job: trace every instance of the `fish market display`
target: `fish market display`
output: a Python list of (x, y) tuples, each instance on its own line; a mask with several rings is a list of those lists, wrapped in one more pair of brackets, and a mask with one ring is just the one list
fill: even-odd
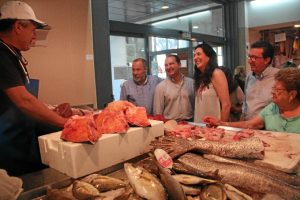
[(237, 165), (229, 163), (222, 163), (209, 160), (202, 157), (198, 155), (190, 153), (187, 153), (184, 155), (177, 159), (187, 170), (194, 174), (199, 175), (204, 175), (204, 176), (219, 180), (223, 183), (226, 183), (238, 187), (243, 188), (247, 190), (266, 194), (267, 193), (275, 194), (285, 199), (289, 200), (293, 200), (300, 199), (300, 187), (293, 186), (285, 183), (281, 181), (259, 172), (240, 165)]
[(167, 136), (168, 137), (163, 137), (158, 140), (151, 142), (151, 145), (155, 148), (159, 148), (163, 149), (169, 153), (172, 158), (176, 157), (185, 153), (189, 151), (199, 151), (205, 153), (217, 155), (225, 157), (236, 158), (248, 158), (263, 159), (264, 155), (264, 147), (263, 143), (259, 138), (253, 137), (244, 139), (240, 141), (230, 142), (209, 141), (197, 140), (187, 140), (182, 138), (178, 138)]
[(131, 164), (127, 163), (124, 164), (124, 169), (128, 178), (129, 181), (135, 192), (140, 196), (146, 199), (151, 200), (166, 200), (166, 193), (164, 188), (162, 185), (155, 176), (151, 174), (144, 169), (140, 167), (134, 168)]

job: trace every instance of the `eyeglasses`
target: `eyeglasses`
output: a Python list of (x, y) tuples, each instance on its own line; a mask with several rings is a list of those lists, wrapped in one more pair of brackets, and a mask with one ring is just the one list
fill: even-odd
[(247, 58), (252, 61), (254, 62), (258, 59), (261, 58), (265, 58), (261, 56), (258, 56), (248, 55)]
[(279, 93), (281, 91), (287, 91), (287, 89), (280, 88), (272, 87), (272, 92), (277, 93)]

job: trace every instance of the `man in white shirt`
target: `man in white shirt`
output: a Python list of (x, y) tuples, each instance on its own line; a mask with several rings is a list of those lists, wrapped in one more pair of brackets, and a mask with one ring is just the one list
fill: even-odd
[(155, 90), (154, 101), (153, 110), (154, 108), (154, 115), (158, 114), (163, 115), (166, 119), (183, 120), (193, 120), (194, 107), (194, 83), (193, 79), (184, 76), (180, 71), (181, 64), (178, 55), (167, 55), (165, 62), (165, 70), (167, 74), (167, 79), (158, 84)]

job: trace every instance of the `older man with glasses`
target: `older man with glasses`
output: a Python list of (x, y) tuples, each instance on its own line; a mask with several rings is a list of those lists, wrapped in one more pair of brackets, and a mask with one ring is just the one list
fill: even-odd
[(271, 102), (272, 98), (271, 89), (274, 84), (274, 76), (279, 69), (275, 68), (271, 66), (274, 55), (274, 50), (273, 46), (269, 43), (264, 41), (257, 41), (251, 45), (251, 48), (248, 57), (248, 62), (251, 67), (251, 73), (248, 74), (245, 81), (245, 89), (244, 87), (245, 95), (243, 105), (241, 120), (248, 120), (259, 113), (263, 108)]

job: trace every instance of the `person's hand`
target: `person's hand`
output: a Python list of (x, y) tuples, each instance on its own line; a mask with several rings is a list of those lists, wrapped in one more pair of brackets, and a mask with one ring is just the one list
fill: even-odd
[(219, 126), (221, 121), (215, 117), (213, 116), (206, 116), (204, 117), (203, 118), (203, 122), (207, 123), (207, 126), (210, 127), (215, 127)]

